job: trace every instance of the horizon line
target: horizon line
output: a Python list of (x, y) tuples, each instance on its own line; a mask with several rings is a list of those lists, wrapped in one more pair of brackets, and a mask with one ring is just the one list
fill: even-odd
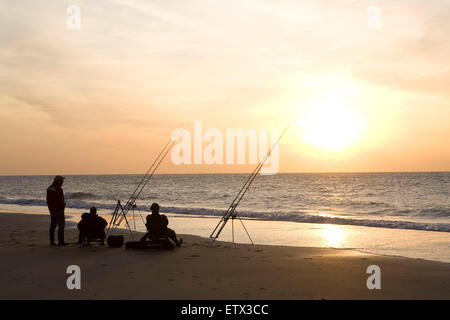
[[(287, 174), (358, 174), (391, 173), (450, 173), (450, 170), (436, 170), (432, 171), (331, 171), (299, 172), (280, 172), (270, 175)], [(206, 172), (192, 173), (185, 172), (187, 173), (156, 173), (153, 175), (216, 175), (226, 175), (247, 174), (251, 174), (251, 172), (220, 172), (210, 173)], [(144, 173), (104, 173), (100, 174), (86, 173), (78, 173), (74, 174), (62, 174), (68, 176), (97, 176), (120, 175), (144, 175)], [(54, 174), (0, 174), (0, 177), (42, 176), (53, 176), (59, 173)]]

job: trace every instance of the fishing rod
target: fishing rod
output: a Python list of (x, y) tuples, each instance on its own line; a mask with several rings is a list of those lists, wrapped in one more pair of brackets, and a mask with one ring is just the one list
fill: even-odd
[(134, 209), (136, 206), (136, 201), (164, 159), (172, 147), (176, 143), (178, 136), (178, 131), (183, 128), (178, 128), (175, 135), (172, 135), (168, 142), (165, 144), (163, 148), (154, 161), (151, 166), (142, 178), (134, 191), (124, 206), (121, 205), (119, 200), (117, 204), (112, 216), (108, 230), (108, 234), (111, 229), (115, 229), (125, 220), (126, 224), (131, 232), (126, 216), (130, 209)]
[(241, 218), (235, 213), (237, 207), (244, 196), (250, 187), (250, 186), (260, 171), (263, 166), (265, 162), (270, 156), (273, 149), (278, 143), (287, 130), (287, 127), (273, 144), (264, 157), (260, 161), (253, 171), (247, 179), (245, 183), (236, 196), (219, 222), (214, 229), (210, 236), (211, 240), (212, 238), (211, 244), (217, 239), (224, 228), (230, 217), (233, 221), (237, 216), (238, 217), (252, 244), (254, 244)]

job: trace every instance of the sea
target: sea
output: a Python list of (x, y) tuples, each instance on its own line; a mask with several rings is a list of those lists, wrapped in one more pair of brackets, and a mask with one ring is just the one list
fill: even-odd
[[(246, 242), (247, 234), (236, 227), (243, 224), (248, 225), (249, 234), (255, 233), (253, 241), (262, 244), (305, 246), (321, 246), (343, 248), (354, 248), (371, 253), (396, 255), (450, 262), (450, 172), (403, 172), (399, 173), (289, 173), (257, 176), (237, 208), (237, 214), (242, 220), (234, 223), (236, 236), (228, 227), (225, 240), (233, 239), (237, 242)], [(137, 200), (135, 212), (129, 214), (134, 228), (143, 231), (142, 216), (148, 214), (150, 205), (154, 202), (160, 203), (162, 212), (167, 214), (180, 233), (189, 233), (205, 236), (209, 235), (246, 181), (248, 174), (161, 174), (153, 176)], [(63, 186), (67, 205), (66, 212), (78, 219), (79, 214), (94, 206), (98, 208), (100, 214), (108, 220), (118, 201), (125, 203), (141, 181), (143, 175), (67, 175)], [(46, 206), (46, 190), (53, 180), (53, 176), (0, 176), (0, 212), (13, 212), (48, 213)]]

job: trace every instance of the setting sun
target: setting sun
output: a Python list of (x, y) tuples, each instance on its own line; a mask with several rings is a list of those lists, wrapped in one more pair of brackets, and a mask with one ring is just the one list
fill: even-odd
[(347, 102), (337, 98), (332, 97), (318, 98), (311, 104), (309, 109), (300, 121), (301, 133), (303, 139), (309, 144), (318, 147), (330, 150), (340, 150), (354, 145), (360, 137), (363, 125), (361, 120), (353, 108)]

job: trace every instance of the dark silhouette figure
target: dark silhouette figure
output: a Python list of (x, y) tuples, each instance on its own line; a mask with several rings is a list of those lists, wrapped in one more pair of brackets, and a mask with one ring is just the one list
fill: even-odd
[(79, 234), (79, 243), (82, 244), (84, 239), (89, 246), (91, 240), (100, 240), (102, 246), (104, 242), (106, 236), (105, 231), (107, 224), (106, 220), (101, 217), (97, 215), (97, 207), (91, 207), (89, 213), (84, 213), (81, 220), (78, 224)]
[(150, 208), (152, 214), (146, 216), (147, 223), (145, 224), (147, 228), (148, 232), (143, 238), (142, 240), (146, 240), (148, 238), (152, 239), (164, 237), (167, 237), (174, 241), (177, 246), (180, 246), (182, 242), (182, 239), (179, 239), (176, 234), (175, 231), (167, 227), (169, 222), (166, 216), (159, 213), (160, 206), (156, 203), (153, 203)]
[(53, 183), (47, 189), (47, 195), (46, 199), (51, 218), (51, 222), (49, 231), (50, 241), (50, 245), (56, 245), (54, 238), (54, 234), (57, 225), (58, 227), (58, 245), (63, 246), (68, 245), (64, 241), (65, 215), (64, 217), (65, 204), (64, 193), (62, 187), (65, 178), (59, 175), (54, 178)]

